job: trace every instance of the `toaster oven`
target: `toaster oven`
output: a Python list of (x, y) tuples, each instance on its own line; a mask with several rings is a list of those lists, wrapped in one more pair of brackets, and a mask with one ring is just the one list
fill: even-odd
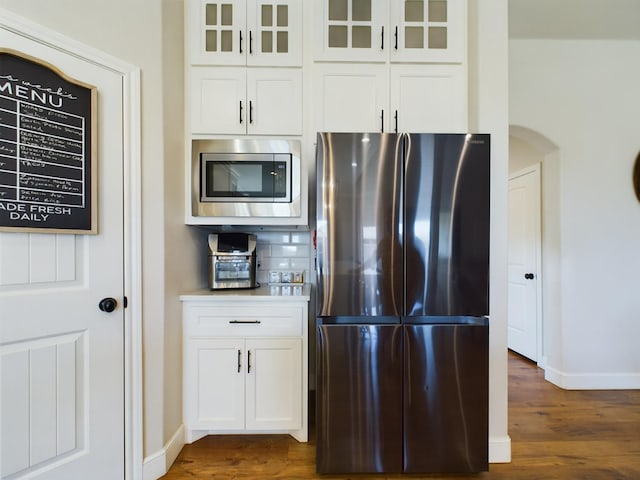
[(221, 289), (254, 288), (258, 286), (256, 279), (256, 236), (252, 234), (240, 233), (219, 233), (208, 235), (208, 242), (209, 253), (208, 258), (209, 288), (213, 290)]

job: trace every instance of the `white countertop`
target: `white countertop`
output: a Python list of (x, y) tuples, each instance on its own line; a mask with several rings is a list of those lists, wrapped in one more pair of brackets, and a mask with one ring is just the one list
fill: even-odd
[(185, 293), (180, 296), (180, 301), (225, 301), (234, 300), (240, 302), (244, 299), (255, 301), (292, 301), (296, 302), (310, 300), (310, 292), (311, 288), (310, 284), (292, 284), (264, 285), (254, 289), (235, 289), (215, 290), (203, 289)]

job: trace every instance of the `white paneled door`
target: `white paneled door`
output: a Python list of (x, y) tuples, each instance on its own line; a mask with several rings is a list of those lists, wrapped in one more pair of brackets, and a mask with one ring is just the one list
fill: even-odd
[(509, 200), (508, 281), (508, 347), (534, 361), (538, 361), (539, 343), (539, 322), (538, 318), (540, 286), (540, 179), (539, 165), (512, 176), (509, 181)]
[[(4, 480), (22, 478), (69, 480), (73, 479), (112, 480), (124, 478), (124, 343), (123, 170), (123, 88), (120, 74), (0, 27), (0, 45), (46, 61), (68, 76), (97, 87), (98, 235), (86, 235), (19, 233), (10, 232), (0, 233), (0, 431), (0, 477)], [(99, 310), (99, 301), (110, 296), (118, 303), (111, 313)]]

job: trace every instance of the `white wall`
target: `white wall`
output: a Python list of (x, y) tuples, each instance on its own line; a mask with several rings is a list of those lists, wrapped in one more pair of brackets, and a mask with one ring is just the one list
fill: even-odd
[(637, 273), (640, 269), (640, 206), (633, 193), (631, 179), (633, 162), (640, 149), (638, 133), (638, 112), (640, 108), (640, 41), (551, 40), (510, 40), (509, 71), (510, 123), (536, 131), (558, 146), (555, 180), (558, 184), (557, 206), (560, 230), (557, 240), (560, 297), (558, 324), (547, 325), (555, 335), (547, 343), (547, 378), (566, 388), (640, 388), (640, 351), (637, 347), (637, 339), (640, 335), (640, 300)]
[(514, 136), (510, 135), (509, 140), (509, 175), (514, 174), (530, 166), (540, 163), (544, 160), (544, 155), (532, 145), (526, 141)]
[(511, 459), (511, 447), (508, 435), (507, 408), (508, 397), (507, 384), (507, 257), (507, 197), (508, 175), (508, 49), (508, 12), (506, 0), (484, 0), (480, 2), (468, 2), (469, 13), (468, 17), (469, 27), (468, 49), (469, 67), (469, 132), (491, 133), (491, 179), (490, 314), (489, 443), (489, 458), (491, 462), (505, 462)]
[[(162, 388), (160, 395), (163, 399), (162, 415), (162, 443), (156, 443), (154, 449), (146, 451), (147, 456), (160, 455), (157, 467), (161, 475), (172, 462), (183, 444), (182, 431), (182, 307), (178, 296), (186, 291), (201, 288), (202, 268), (206, 254), (203, 231), (184, 225), (184, 158), (185, 154), (184, 133), (184, 55), (183, 26), (184, 0), (161, 0), (162, 65), (162, 99), (163, 105), (162, 130), (154, 132), (157, 140), (161, 139), (164, 150), (163, 166), (164, 180), (164, 295), (157, 295), (154, 299), (159, 302), (164, 302), (164, 321), (162, 357), (157, 365), (158, 371), (162, 365), (162, 375), (154, 384), (156, 388)], [(157, 478), (148, 472), (153, 472), (155, 463), (148, 459), (145, 470), (146, 478)], [(146, 399), (145, 408), (149, 407), (154, 399)], [(162, 446), (168, 450), (158, 451)], [(150, 432), (150, 426), (146, 426), (146, 431)]]

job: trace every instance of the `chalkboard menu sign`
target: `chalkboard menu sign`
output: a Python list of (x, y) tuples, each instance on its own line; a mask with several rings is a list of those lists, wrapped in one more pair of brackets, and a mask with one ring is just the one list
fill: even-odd
[(0, 49), (0, 231), (75, 233), (97, 233), (96, 176), (95, 134), (94, 127), (97, 92), (95, 88), (69, 78), (49, 64), (12, 50)]

